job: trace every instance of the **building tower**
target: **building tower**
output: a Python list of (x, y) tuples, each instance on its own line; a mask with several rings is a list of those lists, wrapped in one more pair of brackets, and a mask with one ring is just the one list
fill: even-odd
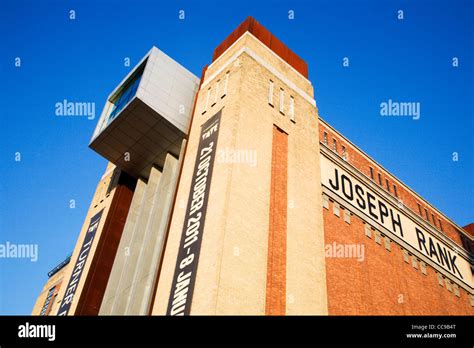
[(154, 46), (109, 96), (89, 146), (110, 162), (98, 186), (69, 264), (49, 280), (38, 300), (33, 313), (69, 315), (300, 315), (474, 315), (474, 226), (460, 227), (319, 117), (306, 63), (250, 16), (215, 49), (211, 64), (204, 69), (200, 80)]
[(314, 197), (321, 197), (318, 130), (318, 117), (311, 84), (307, 77), (307, 65), (280, 41), (252, 18), (248, 18), (215, 50), (213, 60), (205, 72), (200, 87), (189, 133), (189, 138), (154, 305), (153, 314), (257, 314), (327, 314), (323, 228), (321, 200)]

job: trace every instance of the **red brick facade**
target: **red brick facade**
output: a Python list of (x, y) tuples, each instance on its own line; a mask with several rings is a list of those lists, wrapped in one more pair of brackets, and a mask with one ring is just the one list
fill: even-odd
[(370, 239), (364, 233), (365, 229), (363, 221), (352, 214), (350, 224), (344, 222), (342, 211), (339, 217), (333, 214), (333, 203), (329, 202), (329, 209), (323, 209), (325, 243), (330, 244), (334, 242), (342, 244), (364, 244), (364, 257), (363, 262), (353, 258), (326, 257), (327, 288), (328, 294), (328, 314), (333, 315), (474, 315), (474, 307), (470, 305), (469, 295), (464, 289), (459, 288), (459, 298), (455, 293), (454, 287), (449, 291), (445, 282), (442, 287), (438, 281), (436, 271), (428, 266), (424, 276), (419, 261), (416, 270), (412, 264), (412, 259), (405, 263), (401, 247), (392, 242), (389, 252), (385, 247), (383, 239), (381, 244), (376, 243), (374, 233)]
[(75, 315), (98, 315), (107, 284), (125, 224), (133, 195), (134, 183), (127, 182), (134, 179), (129, 179), (124, 183), (120, 181), (116, 188), (117, 192), (114, 195), (109, 212), (106, 219), (101, 236), (88, 273), (75, 313)]
[[(474, 315), (474, 309), (467, 291), (444, 278), (438, 278), (438, 273), (428, 265), (423, 264), (426, 269), (426, 274), (422, 273), (422, 263), (413, 256), (405, 257), (401, 247), (391, 240), (387, 249), (383, 235), (376, 243), (375, 231), (371, 231), (371, 239), (366, 235), (364, 221), (352, 214), (349, 223), (345, 222), (343, 209), (336, 215), (333, 210), (334, 202), (330, 201), (328, 207), (323, 209), (325, 244), (331, 246), (334, 242), (341, 245), (351, 244), (364, 246), (364, 257), (361, 262), (354, 257), (326, 257), (327, 286), (329, 315)], [(346, 157), (348, 162), (369, 178), (371, 178), (370, 168), (373, 168), (373, 180), (379, 185), (378, 173), (381, 173), (381, 188), (400, 199), (404, 205), (419, 216), (418, 202), (422, 209), (422, 218), (462, 247), (459, 228), (452, 223), (373, 161), (364, 155), (343, 137), (324, 122), (320, 122), (319, 127), (321, 145), (333, 150), (333, 139), (337, 144), (336, 152), (342, 157)], [(425, 206), (428, 210), (429, 220), (425, 216)], [(387, 189), (386, 178), (389, 183), (390, 190)], [(433, 223), (432, 213), (436, 217)], [(441, 231), (439, 219), (442, 225)]]
[[(450, 238), (459, 245), (462, 246), (460, 235), (457, 227), (447, 220), (435, 210), (425, 201), (420, 197), (416, 197), (414, 193), (408, 189), (399, 181), (392, 176), (378, 164), (362, 154), (356, 149), (339, 134), (320, 120), (319, 127), (320, 142), (324, 145), (324, 133), (327, 133), (328, 148), (332, 149), (334, 138), (337, 142), (337, 153), (342, 157), (342, 147), (346, 147), (348, 162), (354, 166), (362, 173), (368, 177), (371, 178), (370, 168), (373, 168), (374, 182), (379, 183), (377, 174), (381, 173), (381, 188), (389, 192), (392, 196), (396, 196), (404, 205), (418, 215), (420, 215), (418, 204), (420, 204), (421, 212), (421, 217), (432, 225), (436, 229)], [(387, 189), (386, 180), (388, 180), (390, 190)], [(425, 209), (427, 210), (429, 219), (426, 218)], [(435, 218), (433, 222), (433, 214)]]

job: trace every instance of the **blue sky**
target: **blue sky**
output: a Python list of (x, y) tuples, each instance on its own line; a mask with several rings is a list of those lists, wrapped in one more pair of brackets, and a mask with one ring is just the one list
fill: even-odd
[[(107, 162), (87, 147), (98, 117), (107, 96), (131, 68), (124, 66), (124, 58), (129, 57), (133, 66), (154, 44), (199, 77), (203, 66), (211, 61), (213, 49), (248, 15), (252, 15), (306, 61), (321, 116), (349, 139), (461, 226), (474, 222), (473, 162), (473, 104), (474, 88), (473, 65), (473, 1), (467, 1), (244, 1), (135, 1), (3, 1), (0, 16), (2, 43), (0, 47), (0, 72), (2, 79), (0, 106), (0, 243), (39, 244), (38, 262), (21, 259), (0, 259), (0, 314), (29, 314), (50, 270), (72, 251), (98, 180), (104, 171)], [(389, 100), (407, 102), (420, 102), (421, 119), (380, 117), (380, 103)], [(55, 116), (55, 104), (64, 100), (96, 103), (96, 119)], [(342, 67), (342, 57), (349, 57), (350, 67)], [(459, 67), (452, 68), (452, 57), (459, 57)], [(69, 10), (76, 10), (76, 20), (69, 20)], [(404, 10), (404, 20), (397, 20), (398, 9)], [(452, 161), (452, 152), (459, 152), (459, 162)], [(294, 10), (295, 20), (288, 20), (288, 10)], [(177, 12), (185, 10), (185, 20), (179, 20)], [(15, 57), (21, 57), (21, 67), (15, 67)], [(21, 152), (21, 162), (15, 161), (15, 152)], [(77, 201), (74, 209), (69, 208), (70, 199)]]

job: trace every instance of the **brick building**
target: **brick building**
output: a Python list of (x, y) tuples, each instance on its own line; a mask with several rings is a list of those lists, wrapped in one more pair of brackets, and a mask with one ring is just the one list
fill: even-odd
[(60, 303), (62, 299), (57, 296), (60, 288), (63, 283), (64, 278), (64, 274), (70, 261), (70, 256), (69, 256), (55, 267), (48, 273), (48, 279), (36, 301), (31, 315), (39, 315), (43, 316), (53, 314), (55, 314)]
[(392, 175), (319, 117), (306, 63), (250, 16), (215, 49), (212, 61), (199, 79), (158, 49), (154, 47), (109, 96), (89, 146), (111, 162), (96, 192), (69, 266), (62, 276), (70, 281), (57, 292), (62, 304), (49, 314), (72, 315), (91, 314), (141, 315), (236, 314), (276, 315), (318, 314), (474, 315), (473, 260), (473, 226), (461, 228)]

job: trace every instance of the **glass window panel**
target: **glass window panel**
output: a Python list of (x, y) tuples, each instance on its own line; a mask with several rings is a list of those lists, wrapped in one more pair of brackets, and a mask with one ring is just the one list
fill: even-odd
[(135, 95), (139, 85), (142, 75), (143, 71), (141, 71), (138, 76), (137, 74), (133, 79), (129, 81), (125, 88), (121, 91), (120, 95), (117, 97), (113, 103), (114, 105), (108, 119), (109, 124), (120, 112), (128, 103)]

